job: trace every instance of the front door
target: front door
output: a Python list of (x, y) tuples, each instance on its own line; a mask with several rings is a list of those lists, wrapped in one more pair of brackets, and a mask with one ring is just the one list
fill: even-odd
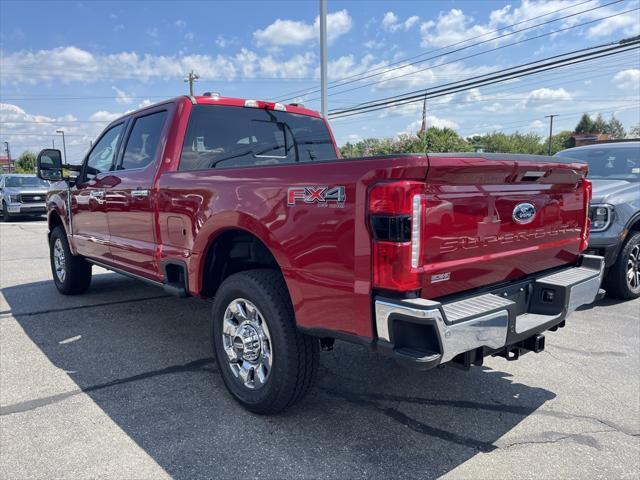
[(167, 110), (158, 110), (132, 119), (121, 156), (112, 175), (117, 178), (113, 187), (106, 189), (107, 216), (111, 234), (110, 243), (112, 263), (125, 267), (134, 273), (157, 280), (162, 280), (161, 270), (156, 261), (155, 251), (157, 243), (153, 213), (154, 205), (154, 182), (161, 154), (160, 146), (167, 114)]
[(112, 127), (103, 134), (87, 156), (82, 170), (71, 193), (72, 225), (74, 240), (78, 253), (87, 257), (100, 260), (106, 260), (110, 257), (109, 240), (110, 235), (106, 212), (106, 188), (112, 184), (111, 172), (124, 130), (124, 122)]

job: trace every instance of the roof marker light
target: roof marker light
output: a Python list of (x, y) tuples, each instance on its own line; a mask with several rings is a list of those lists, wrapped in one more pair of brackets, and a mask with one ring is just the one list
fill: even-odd
[(280, 103), (274, 103), (273, 109), (279, 111), (286, 111), (286, 107), (284, 104)]
[(255, 108), (259, 108), (258, 102), (255, 100), (248, 99), (250, 100), (245, 100), (244, 106), (246, 107)]

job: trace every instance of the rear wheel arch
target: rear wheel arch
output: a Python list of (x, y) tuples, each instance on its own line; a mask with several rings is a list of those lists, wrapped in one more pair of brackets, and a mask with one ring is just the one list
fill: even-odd
[(278, 272), (284, 277), (282, 270), (274, 254), (258, 236), (244, 229), (235, 228), (225, 230), (212, 237), (203, 256), (203, 263), (200, 269), (201, 282), (200, 295), (204, 297), (213, 297), (224, 280), (235, 273), (258, 268), (272, 269)]

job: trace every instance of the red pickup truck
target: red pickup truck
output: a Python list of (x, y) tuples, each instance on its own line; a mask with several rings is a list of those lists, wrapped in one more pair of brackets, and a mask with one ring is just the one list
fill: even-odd
[[(501, 154), (411, 154), (342, 160), (328, 125), (322, 115), (298, 105), (229, 98), (209, 93), (198, 97), (179, 97), (128, 114), (108, 125), (79, 166), (63, 165), (59, 150), (43, 150), (38, 157), (38, 176), (56, 181), (47, 197), (51, 266), (55, 285), (62, 294), (80, 294), (89, 288), (93, 264), (160, 286), (174, 295), (213, 298), (212, 317), (213, 348), (224, 382), (235, 399), (254, 413), (275, 413), (296, 402), (310, 389), (318, 368), (320, 349), (332, 349), (334, 338), (359, 343), (414, 367), (428, 368), (448, 364), (465, 368), (481, 364), (488, 354), (515, 360), (523, 353), (544, 349), (544, 332), (564, 326), (567, 314), (598, 297), (603, 269), (602, 257), (581, 255), (589, 235), (588, 205), (591, 193), (585, 164), (560, 163), (552, 158)], [(62, 178), (69, 168), (78, 172), (74, 178)]]

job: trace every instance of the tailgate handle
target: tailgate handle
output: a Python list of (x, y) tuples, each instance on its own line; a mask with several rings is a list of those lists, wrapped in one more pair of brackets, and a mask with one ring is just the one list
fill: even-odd
[(547, 171), (529, 171), (525, 172), (521, 179), (521, 181), (534, 181), (538, 180), (547, 174)]

